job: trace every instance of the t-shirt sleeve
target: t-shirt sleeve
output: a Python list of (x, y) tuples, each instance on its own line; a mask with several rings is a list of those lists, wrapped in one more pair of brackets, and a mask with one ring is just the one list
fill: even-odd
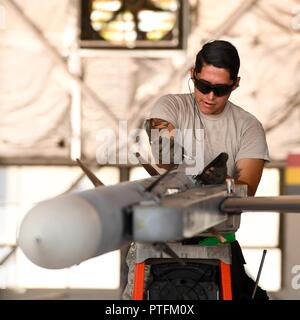
[(242, 134), (239, 149), (235, 161), (242, 159), (262, 159), (266, 161), (270, 161), (269, 154), (265, 132), (261, 124), (258, 120), (253, 120), (247, 127)]
[(176, 129), (178, 126), (178, 114), (179, 114), (178, 110), (179, 106), (178, 103), (175, 98), (170, 95), (165, 95), (158, 99), (151, 111), (147, 119), (156, 118), (157, 118), (170, 122)]

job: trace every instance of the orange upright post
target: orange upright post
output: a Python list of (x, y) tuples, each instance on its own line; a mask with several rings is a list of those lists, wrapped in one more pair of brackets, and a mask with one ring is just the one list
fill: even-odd
[(220, 261), (220, 279), (221, 299), (224, 300), (232, 300), (232, 292), (231, 275), (230, 264), (227, 264), (222, 261)]
[(133, 294), (132, 296), (133, 300), (143, 300), (144, 290), (144, 276), (145, 266), (145, 262), (141, 262), (143, 263), (137, 263), (135, 266), (134, 279)]

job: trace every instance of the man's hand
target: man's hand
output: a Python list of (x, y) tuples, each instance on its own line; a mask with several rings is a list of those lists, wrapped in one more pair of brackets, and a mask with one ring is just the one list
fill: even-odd
[(224, 152), (222, 152), (212, 161), (203, 169), (202, 173), (196, 176), (195, 179), (197, 184), (211, 185), (224, 183), (225, 180), (227, 176), (227, 166), (228, 154)]

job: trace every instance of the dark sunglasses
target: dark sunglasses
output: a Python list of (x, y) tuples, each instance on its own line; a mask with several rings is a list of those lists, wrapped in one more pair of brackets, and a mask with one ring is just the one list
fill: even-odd
[(232, 91), (235, 84), (236, 83), (230, 84), (232, 85), (221, 84), (213, 85), (210, 83), (204, 80), (200, 80), (195, 77), (195, 73), (193, 79), (194, 80), (194, 84), (195, 86), (201, 93), (206, 94), (210, 93), (212, 90), (214, 94), (219, 97), (224, 96), (228, 94)]

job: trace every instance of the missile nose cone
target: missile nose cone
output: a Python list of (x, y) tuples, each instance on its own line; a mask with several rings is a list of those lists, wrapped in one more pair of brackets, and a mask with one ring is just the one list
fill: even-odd
[(98, 214), (95, 208), (83, 198), (74, 194), (62, 196), (42, 202), (33, 207), (25, 217), (20, 227), (18, 239), (18, 243), (21, 248), (28, 259), (39, 266), (51, 269), (57, 269), (69, 267), (76, 264), (93, 257), (97, 254), (97, 250), (101, 241), (101, 222)]

